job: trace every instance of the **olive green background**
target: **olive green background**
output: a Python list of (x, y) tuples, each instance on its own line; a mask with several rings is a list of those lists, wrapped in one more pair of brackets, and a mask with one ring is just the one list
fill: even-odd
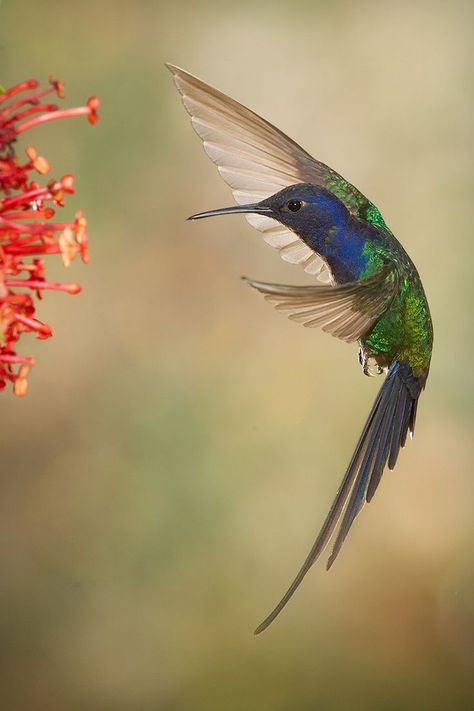
[[(37, 316), (54, 326), (50, 341), (22, 340), (20, 352), (37, 356), (26, 399), (1, 394), (0, 591), (0, 708), (10, 711), (297, 711), (467, 709), (473, 705), (474, 624), (473, 339), (472, 128), (473, 118), (472, 2), (90, 2), (4, 0), (0, 5), (0, 81), (5, 87), (31, 76), (46, 80), (49, 72), (66, 82), (66, 105), (81, 105), (91, 93), (101, 96), (101, 121), (91, 128), (84, 119), (54, 123), (29, 133), (27, 139), (53, 163), (52, 175), (74, 172), (78, 194), (68, 200), (64, 215), (82, 206), (89, 220), (91, 264), (74, 263), (68, 271), (51, 258), (49, 277), (82, 282), (82, 295), (46, 294)], [(363, 377), (357, 362), (357, 348), (287, 321), (240, 281), (240, 275), (298, 283), (308, 281), (298, 268), (283, 263), (241, 217), (188, 224), (184, 217), (199, 210), (232, 204), (232, 197), (194, 134), (163, 62), (179, 64), (261, 113), (355, 184), (374, 201), (419, 268), (430, 301), (435, 327), (435, 350), (428, 387), (420, 403), (416, 438), (401, 455), (395, 472), (387, 472), (376, 497), (357, 520), (340, 558), (328, 575), (320, 560), (280, 619), (257, 639), (251, 632), (281, 595), (307, 552), (331, 502), (380, 381)]]

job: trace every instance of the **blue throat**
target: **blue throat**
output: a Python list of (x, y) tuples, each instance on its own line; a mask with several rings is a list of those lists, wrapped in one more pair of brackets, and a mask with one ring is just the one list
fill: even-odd
[(343, 283), (357, 280), (366, 270), (368, 262), (368, 256), (364, 254), (364, 247), (369, 236), (365, 229), (361, 229), (350, 221), (344, 221), (344, 225), (319, 226), (297, 231), (299, 235), (312, 249), (323, 257), (328, 264), (337, 283)]
[[(278, 220), (290, 228), (310, 247), (324, 258), (331, 270), (336, 283), (343, 283), (356, 280), (361, 277), (368, 265), (368, 257), (364, 252), (365, 242), (376, 239), (372, 226), (353, 217), (343, 203), (334, 195), (323, 188), (310, 184), (296, 184), (261, 202), (279, 212)], [(293, 210), (287, 206), (293, 201), (302, 203), (299, 209)]]

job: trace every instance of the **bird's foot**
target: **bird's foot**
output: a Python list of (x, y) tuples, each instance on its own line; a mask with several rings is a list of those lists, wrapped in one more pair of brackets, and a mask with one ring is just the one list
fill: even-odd
[(378, 364), (375, 358), (366, 354), (361, 347), (359, 350), (359, 361), (362, 367), (363, 371), (365, 375), (371, 377), (379, 375), (384, 372), (384, 368)]

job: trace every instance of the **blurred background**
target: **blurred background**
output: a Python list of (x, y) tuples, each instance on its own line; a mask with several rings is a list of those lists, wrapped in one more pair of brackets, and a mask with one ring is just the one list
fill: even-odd
[[(45, 81), (50, 73), (66, 82), (66, 105), (81, 105), (91, 93), (101, 96), (101, 120), (94, 128), (73, 119), (39, 128), (27, 138), (52, 164), (52, 174), (75, 173), (77, 194), (67, 201), (65, 215), (82, 206), (89, 221), (91, 265), (75, 262), (67, 272), (53, 258), (48, 273), (52, 278), (81, 281), (82, 295), (46, 294), (37, 316), (53, 326), (54, 338), (44, 342), (22, 340), (20, 351), (37, 357), (26, 399), (2, 393), (0, 528), (0, 681), (2, 708), (10, 710), (227, 711), (468, 709), (473, 707), (474, 622), (473, 425), (473, 238), (472, 234), (473, 6), (468, 2), (200, 2), (5, 0), (0, 4), (0, 81), (5, 87), (32, 76)], [(363, 378), (355, 348), (289, 322), (239, 281), (242, 274), (271, 281), (307, 282), (300, 268), (284, 264), (241, 217), (189, 224), (184, 217), (199, 210), (233, 204), (230, 193), (194, 135), (164, 62), (178, 63), (271, 120), (314, 155), (334, 167), (374, 201), (419, 268), (431, 304), (436, 340), (430, 378), (420, 404), (416, 438), (402, 453), (396, 471), (387, 473), (374, 501), (358, 519), (343, 552), (329, 575), (319, 561), (281, 618), (258, 639), (251, 632), (282, 595), (310, 547), (329, 506), (381, 380)]]

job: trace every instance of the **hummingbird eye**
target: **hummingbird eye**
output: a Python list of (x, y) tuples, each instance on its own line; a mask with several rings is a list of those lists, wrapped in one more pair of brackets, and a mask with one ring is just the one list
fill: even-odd
[(287, 202), (286, 206), (289, 211), (294, 212), (298, 212), (301, 208), (303, 203), (300, 200), (292, 199)]

